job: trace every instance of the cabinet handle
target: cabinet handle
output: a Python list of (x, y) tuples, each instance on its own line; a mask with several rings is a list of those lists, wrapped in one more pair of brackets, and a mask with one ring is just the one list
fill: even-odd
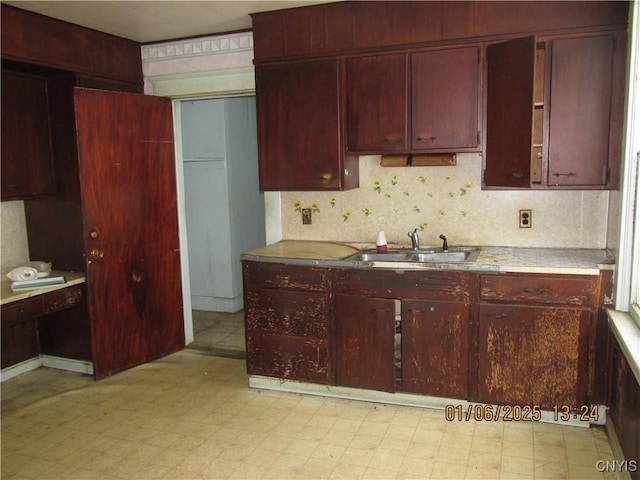
[(384, 137), (384, 143), (389, 143), (393, 144), (398, 143), (402, 141), (402, 137), (398, 135), (392, 135)]
[(502, 312), (503, 313), (495, 314), (485, 314), (485, 317), (490, 318), (494, 318), (498, 319), (502, 318), (506, 318), (510, 315), (509, 314)]
[(320, 175), (320, 179), (323, 181), (330, 181), (334, 179), (336, 177), (331, 173), (324, 173)]
[[(545, 294), (548, 290), (547, 288), (538, 288), (535, 293), (539, 295)], [(533, 293), (533, 289), (528, 287), (527, 287), (522, 291), (525, 293)]]
[(433, 136), (426, 136), (420, 135), (415, 139), (422, 142), (433, 141), (437, 139), (437, 137)]
[(551, 174), (556, 177), (565, 176), (570, 177), (577, 176), (577, 174), (573, 172), (563, 173), (555, 172)]
[(524, 174), (523, 173), (515, 172), (510, 175), (515, 178), (520, 179), (524, 178)]

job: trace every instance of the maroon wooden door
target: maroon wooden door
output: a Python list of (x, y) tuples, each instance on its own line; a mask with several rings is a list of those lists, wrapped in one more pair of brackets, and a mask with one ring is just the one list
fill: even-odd
[(345, 295), (335, 295), (336, 323), (336, 380), (338, 385), (390, 392), (395, 392), (394, 336), (395, 326), (395, 301), (390, 299)]
[(411, 58), (412, 106), (412, 131), (411, 148), (417, 151), (434, 150), (439, 151), (446, 150), (453, 151), (476, 150), (479, 144), (480, 54), (479, 47), (472, 47), (430, 51), (412, 54)]
[(338, 189), (343, 187), (342, 146), (340, 127), (339, 67), (336, 59), (296, 64), (265, 65), (256, 67), (256, 95), (258, 122), (260, 185), (262, 190), (313, 190)]
[(613, 62), (615, 43), (613, 34), (593, 37), (557, 39), (552, 41), (552, 57), (550, 99), (548, 179), (548, 185), (556, 185), (605, 186), (608, 180), (608, 164), (612, 101)]
[(347, 94), (346, 121), (347, 149), (352, 152), (404, 152), (408, 150), (407, 139), (408, 112), (407, 108), (408, 86), (407, 82), (408, 72), (408, 61), (406, 53), (351, 58), (347, 60)]
[(88, 305), (91, 322), (92, 352), (96, 379), (107, 376), (184, 348), (184, 334), (172, 115), (171, 102), (165, 98), (85, 89), (75, 89), (74, 96), (87, 270)]
[(402, 391), (454, 398), (467, 398), (468, 386), (469, 344), (469, 307), (465, 303), (459, 302), (416, 300), (402, 300)]
[(484, 182), (486, 186), (507, 187), (530, 187), (530, 173), (532, 138), (533, 87), (535, 58), (535, 37), (526, 37), (505, 42), (489, 45), (486, 52), (487, 73), (486, 102), (486, 134)]
[(478, 402), (497, 404), (522, 405), (539, 405), (545, 410), (557, 405), (579, 406), (586, 403), (588, 368), (588, 332), (590, 320), (590, 311), (584, 308), (576, 308), (489, 304), (481, 304), (479, 309), (478, 370)]

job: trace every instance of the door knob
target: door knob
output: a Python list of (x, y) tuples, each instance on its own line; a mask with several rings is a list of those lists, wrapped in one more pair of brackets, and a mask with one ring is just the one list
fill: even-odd
[(101, 250), (97, 248), (93, 248), (90, 252), (90, 255), (92, 259), (97, 260), (102, 259), (104, 256), (104, 252)]

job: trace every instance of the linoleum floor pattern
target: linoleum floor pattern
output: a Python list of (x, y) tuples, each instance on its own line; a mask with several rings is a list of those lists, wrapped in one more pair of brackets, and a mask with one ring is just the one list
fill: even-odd
[(89, 376), (45, 368), (41, 368), (2, 383), (2, 479), (426, 479), (430, 478), (465, 479), (564, 479), (617, 478), (610, 474), (606, 477), (595, 469), (596, 460), (612, 460), (613, 454), (605, 432), (600, 428), (585, 428), (521, 422), (446, 422), (442, 410), (407, 407), (248, 388), (244, 360), (209, 355), (188, 349), (96, 382)]
[(234, 313), (214, 312), (209, 311), (193, 310), (194, 342), (188, 345), (188, 348), (202, 351), (210, 354), (235, 358), (245, 358), (245, 344), (244, 313), (242, 310)]

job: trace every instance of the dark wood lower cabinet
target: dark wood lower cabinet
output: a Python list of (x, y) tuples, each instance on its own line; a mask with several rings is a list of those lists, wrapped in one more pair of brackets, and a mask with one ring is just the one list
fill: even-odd
[(395, 344), (394, 340), (395, 324), (395, 300), (346, 295), (336, 295), (335, 300), (336, 328), (336, 380), (339, 385), (391, 392), (395, 392)]
[(395, 391), (464, 399), (468, 393), (469, 375), (469, 341), (470, 297), (475, 294), (475, 275), (461, 272), (432, 270), (424, 271), (406, 271), (342, 269), (333, 271), (332, 281), (335, 294), (336, 350), (337, 384), (391, 392)]
[(590, 317), (589, 309), (507, 305), (481, 305), (479, 309), (478, 372), (478, 401), (492, 404), (537, 405), (550, 411), (554, 406), (568, 405), (578, 407), (586, 403), (587, 362), (588, 346), (587, 339)]
[(635, 376), (616, 340), (613, 340), (613, 368), (612, 375), (610, 416), (625, 458), (630, 461), (635, 459), (635, 467), (627, 469), (631, 480), (640, 480), (640, 381)]
[(331, 378), (328, 341), (309, 337), (266, 333), (262, 332), (251, 332), (247, 337), (246, 354), (248, 374), (259, 375), (298, 380), (316, 383), (328, 383)]
[(1, 333), (1, 368), (6, 368), (38, 356), (39, 352), (37, 330), (37, 321), (34, 319), (6, 327), (3, 326)]
[(77, 284), (2, 305), (2, 328), (1, 332), (2, 346), (1, 368), (5, 368), (44, 354), (77, 360), (91, 361), (91, 347), (85, 288), (85, 284)]
[(597, 402), (589, 398), (594, 345), (590, 338), (594, 329), (600, 282), (597, 276), (577, 275), (495, 274), (433, 270), (411, 271), (346, 268), (335, 269), (247, 261), (243, 264), (247, 347), (247, 369), (249, 374), (395, 393), (400, 392), (492, 404), (532, 406), (551, 411), (562, 406), (579, 407)]
[(466, 398), (468, 391), (469, 339), (469, 306), (460, 302), (413, 300), (402, 300), (402, 390), (407, 392), (454, 398)]
[(325, 269), (244, 261), (243, 268), (247, 371), (250, 375), (258, 375), (328, 384), (333, 383), (335, 377), (330, 346), (330, 310)]

